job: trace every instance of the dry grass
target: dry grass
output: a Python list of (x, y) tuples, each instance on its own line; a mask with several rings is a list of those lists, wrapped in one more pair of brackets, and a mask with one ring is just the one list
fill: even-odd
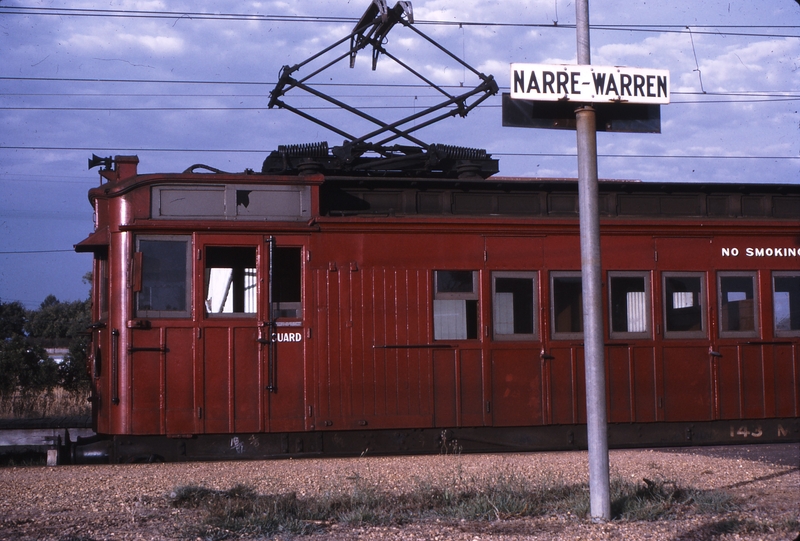
[(0, 396), (0, 419), (24, 419), (54, 417), (68, 417), (89, 415), (91, 411), (90, 405), (87, 399), (89, 390), (69, 391), (59, 387), (37, 393), (26, 393), (18, 391), (9, 395)]

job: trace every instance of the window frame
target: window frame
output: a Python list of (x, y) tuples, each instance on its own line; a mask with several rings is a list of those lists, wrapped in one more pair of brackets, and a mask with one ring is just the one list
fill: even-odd
[[(274, 320), (281, 320), (284, 325), (290, 320), (293, 322), (302, 321), (304, 316), (303, 304), (304, 294), (304, 246), (288, 245), (286, 246), (272, 246), (270, 250), (270, 272), (270, 282), (268, 295), (270, 295), (269, 304), (269, 315)], [(280, 274), (276, 270), (276, 261), (280, 258), (275, 255), (280, 250), (286, 251), (291, 250), (297, 250), (298, 262), (298, 267), (297, 284), (299, 296), (298, 301), (277, 301), (271, 296), (275, 296), (275, 282), (282, 280), (275, 278)], [(295, 315), (286, 315), (281, 312), (286, 312), (294, 310)]]
[(549, 311), (551, 320), (551, 340), (583, 340), (584, 336), (584, 332), (583, 328), (580, 332), (571, 331), (567, 332), (557, 330), (557, 320), (555, 310), (555, 302), (556, 298), (554, 285), (557, 278), (578, 278), (581, 287), (580, 314), (581, 327), (583, 327), (583, 303), (582, 282), (582, 275), (581, 271), (550, 271), (549, 275), (550, 299)]
[[(662, 290), (661, 294), (663, 325), (664, 328), (663, 335), (665, 339), (708, 339), (708, 305), (707, 282), (707, 273), (703, 271), (663, 271), (661, 274), (661, 282)], [(700, 282), (700, 290), (698, 294), (701, 310), (701, 329), (684, 331), (680, 330), (669, 330), (668, 327), (667, 279), (675, 277), (699, 278)]]
[[(193, 297), (193, 289), (192, 240), (192, 235), (137, 235), (134, 239), (134, 253), (133, 262), (134, 266), (133, 287), (134, 292), (133, 299), (134, 318), (187, 319), (192, 317)], [(141, 250), (141, 241), (148, 241), (183, 242), (186, 247), (185, 254), (185, 285), (184, 292), (185, 310), (151, 310), (139, 308), (140, 298), (144, 284), (144, 254)]]
[[(480, 292), (480, 271), (473, 269), (438, 269), (433, 271), (432, 275), (433, 283), (433, 301), (431, 306), (432, 312), (433, 341), (459, 340), (481, 340), (481, 325), (480, 302), (479, 298)], [(464, 325), (465, 337), (454, 337), (442, 336), (441, 333), (446, 329), (441, 329), (436, 323), (440, 316), (437, 316), (437, 305), (440, 301), (461, 301), (465, 302), (464, 311), (465, 316)], [(438, 272), (468, 272), (472, 273), (472, 291), (468, 292), (440, 292), (438, 288)], [(470, 305), (468, 301), (475, 301), (476, 332), (475, 336), (470, 337)]]
[[(652, 271), (608, 271), (608, 319), (609, 337), (614, 340), (623, 339), (653, 339), (653, 323), (654, 317), (652, 297)], [(613, 280), (617, 278), (642, 278), (644, 282), (645, 310), (646, 314), (645, 331), (614, 331), (614, 291)]]
[(96, 315), (100, 321), (107, 321), (109, 318), (110, 277), (109, 268), (108, 250), (94, 252), (94, 256), (93, 283), (94, 287), (92, 301), (96, 309)]
[[(256, 319), (260, 311), (261, 296), (260, 277), (260, 259), (259, 246), (254, 244), (236, 244), (208, 243), (203, 246), (203, 257), (202, 272), (203, 276), (202, 287), (203, 312), (205, 318), (211, 319), (226, 318), (239, 318)], [(213, 312), (209, 309), (208, 300), (211, 270), (216, 269), (234, 269), (234, 267), (209, 266), (210, 255), (208, 251), (218, 249), (232, 249), (237, 250), (252, 249), (256, 264), (252, 267), (242, 267), (241, 300), (246, 308), (249, 301), (252, 305), (252, 311), (245, 311)], [(248, 276), (252, 276), (252, 284), (249, 288)], [(238, 288), (232, 285), (232, 292), (238, 292)], [(248, 270), (252, 270), (254, 274), (248, 275)], [(254, 288), (253, 292), (247, 291)]]
[[(800, 281), (800, 271), (788, 270), (790, 271), (772, 271), (771, 276), (772, 309), (772, 320), (774, 336), (782, 338), (795, 338), (800, 337), (800, 329), (779, 330), (777, 325), (778, 321), (776, 320), (777, 316), (775, 297), (775, 279), (780, 278), (795, 277)], [(791, 303), (789, 314), (791, 318)]]
[[(492, 271), (491, 275), (492, 287), (491, 291), (492, 295), (492, 336), (493, 340), (506, 342), (511, 341), (539, 341), (540, 331), (538, 290), (539, 292), (539, 273), (536, 271)], [(497, 298), (496, 284), (497, 278), (505, 278), (528, 279), (532, 280), (532, 333), (522, 333), (500, 334), (497, 327), (498, 314), (497, 310), (499, 305)]]
[[(759, 313), (758, 308), (759, 304), (758, 285), (758, 271), (718, 271), (716, 283), (717, 293), (718, 327), (718, 334), (719, 338), (760, 337)], [(751, 280), (753, 298), (752, 301), (753, 330), (738, 331), (723, 330), (723, 304), (722, 279), (727, 277), (746, 278), (750, 278)]]

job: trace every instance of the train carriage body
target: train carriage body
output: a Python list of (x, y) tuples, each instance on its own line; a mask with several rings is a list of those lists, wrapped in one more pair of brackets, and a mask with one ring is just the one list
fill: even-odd
[[(577, 188), (575, 181), (527, 179), (370, 178), (305, 175), (197, 173), (137, 175), (136, 157), (117, 157), (113, 167), (100, 172), (105, 182), (89, 193), (96, 215), (96, 231), (75, 248), (94, 253), (94, 318), (91, 362), (93, 415), (97, 433), (107, 436), (112, 460), (133, 460), (147, 456), (174, 459), (285, 455), (305, 453), (430, 452), (451, 447), (479, 451), (569, 448), (585, 445), (585, 397)], [(800, 432), (800, 197), (782, 187), (603, 182), (600, 197), (607, 406), (612, 446), (798, 440)]]

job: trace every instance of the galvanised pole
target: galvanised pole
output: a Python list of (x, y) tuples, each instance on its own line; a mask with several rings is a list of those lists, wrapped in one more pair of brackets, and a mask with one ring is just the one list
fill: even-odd
[[(579, 186), (580, 234), (583, 302), (585, 369), (591, 517), (595, 521), (606, 521), (611, 519), (609, 479), (609, 465), (605, 384), (604, 338), (602, 304), (600, 235), (599, 226), (596, 124), (595, 110), (587, 105), (576, 109)], [(577, 51), (578, 64), (590, 65), (589, 14), (588, 0), (576, 0)]]

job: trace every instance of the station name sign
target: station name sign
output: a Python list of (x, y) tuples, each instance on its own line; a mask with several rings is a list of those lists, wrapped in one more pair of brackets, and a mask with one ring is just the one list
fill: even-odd
[(541, 101), (566, 101), (590, 103), (608, 102), (650, 104), (669, 104), (669, 70), (587, 65), (560, 65), (511, 63), (511, 99)]

